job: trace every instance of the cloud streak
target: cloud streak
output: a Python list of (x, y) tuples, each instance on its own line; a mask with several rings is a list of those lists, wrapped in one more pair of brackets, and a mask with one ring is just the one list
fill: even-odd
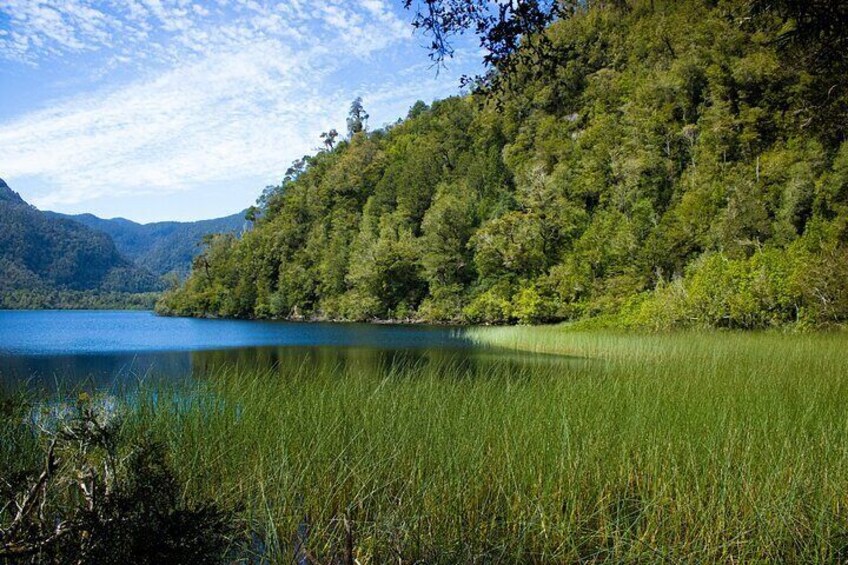
[(0, 38), (0, 57), (30, 65), (54, 64), (70, 54), (92, 52), (106, 55), (107, 66), (133, 70), (140, 77), (126, 84), (77, 94), (53, 104), (49, 109), (29, 112), (0, 125), (0, 173), (10, 178), (36, 179), (49, 189), (35, 199), (37, 206), (55, 208), (107, 196), (197, 189), (204, 184), (260, 176), (275, 180), (288, 162), (318, 146), (319, 131), (342, 125), (349, 100), (358, 93), (380, 104), (370, 109), (372, 116), (392, 120), (400, 105), (443, 94), (457, 83), (451, 76), (437, 79), (431, 71), (411, 88), (403, 68), (386, 71), (386, 61), (399, 47), (418, 49), (407, 26), (384, 0), (267, 3), (245, 0), (194, 3), (183, 0), (133, 0), (121, 2), (0, 0), (0, 10), (8, 14), (11, 25)]

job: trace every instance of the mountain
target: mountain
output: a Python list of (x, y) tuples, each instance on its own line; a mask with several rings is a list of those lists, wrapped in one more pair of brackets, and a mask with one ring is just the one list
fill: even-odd
[(161, 290), (162, 285), (158, 278), (122, 256), (108, 235), (71, 220), (50, 216), (28, 204), (4, 182), (0, 180), (0, 290), (5, 292), (15, 290), (38, 291), (93, 291), (133, 293)]
[(18, 205), (25, 204), (25, 202), (18, 193), (14, 192), (3, 179), (0, 179), (0, 203), (14, 205)]
[(389, 319), (483, 323), (574, 321), (630, 327), (712, 326), (742, 328), (844, 324), (848, 321), (848, 89), (834, 58), (845, 61), (845, 51), (806, 52), (821, 41), (795, 41), (792, 33), (802, 23), (778, 10), (752, 15), (748, 0), (578, 2), (545, 31), (550, 47), (526, 55), (547, 57), (540, 65), (516, 64), (504, 91), (416, 104), (403, 122), (371, 132), (359, 132), (294, 166), (277, 193), (270, 194), (258, 225), (241, 239), (216, 237), (185, 284), (164, 296), (157, 307), (163, 313), (254, 318)]
[(247, 228), (244, 212), (221, 218), (191, 222), (162, 222), (142, 224), (121, 218), (103, 219), (91, 214), (69, 215), (47, 212), (52, 217), (74, 221), (104, 233), (111, 237), (120, 253), (135, 262), (136, 265), (160, 276), (173, 272), (183, 276), (190, 270), (192, 259), (199, 253), (204, 236), (215, 233), (228, 233), (239, 234)]

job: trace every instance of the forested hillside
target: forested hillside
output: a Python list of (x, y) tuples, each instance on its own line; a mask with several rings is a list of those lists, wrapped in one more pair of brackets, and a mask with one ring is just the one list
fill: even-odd
[(754, 328), (789, 323), (823, 325), (848, 320), (848, 143), (844, 143), (846, 99), (838, 69), (791, 47), (785, 37), (797, 22), (774, 13), (757, 14), (745, 0), (593, 2), (546, 29), (557, 58), (553, 72), (538, 74), (516, 68), (511, 89), (495, 97), (467, 96), (414, 106), (405, 121), (369, 132), (354, 108), (348, 138), (337, 143), (325, 137), (327, 149), (294, 165), (280, 186), (262, 200), (263, 212), (255, 230), (241, 238), (217, 236), (196, 260), (189, 280), (158, 303), (160, 312), (188, 315), (368, 320), (385, 319), (487, 323), (536, 322), (590, 318), (621, 326), (713, 326)]
[(118, 293), (138, 293), (160, 290), (162, 286), (157, 277), (135, 266), (121, 255), (107, 235), (67, 219), (51, 218), (28, 204), (4, 182), (0, 180), (0, 275), (1, 306), (25, 307), (34, 301), (41, 305), (53, 303), (43, 297), (49, 294), (66, 302), (76, 292), (87, 292), (88, 302), (93, 303), (92, 291), (112, 293), (112, 302)]
[(215, 233), (230, 233), (238, 235), (244, 230), (247, 223), (243, 212), (220, 218), (191, 222), (179, 222), (171, 221), (142, 224), (121, 218), (103, 219), (91, 214), (69, 215), (47, 212), (48, 215), (74, 220), (91, 228), (108, 234), (113, 240), (119, 252), (140, 267), (160, 276), (173, 272), (183, 277), (190, 271), (192, 259), (199, 253), (204, 236)]

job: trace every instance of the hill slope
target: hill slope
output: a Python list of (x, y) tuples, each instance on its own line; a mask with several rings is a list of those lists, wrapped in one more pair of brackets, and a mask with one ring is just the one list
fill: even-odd
[(140, 267), (160, 276), (173, 272), (184, 276), (190, 270), (192, 259), (199, 253), (202, 240), (207, 235), (217, 233), (241, 233), (245, 227), (244, 212), (225, 217), (194, 222), (161, 222), (146, 224), (141, 224), (121, 218), (103, 219), (91, 214), (69, 215), (47, 212), (51, 216), (75, 221), (107, 234), (111, 237), (120, 253), (132, 260)]
[(67, 291), (142, 292), (162, 290), (158, 278), (146, 271), (138, 268), (120, 254), (109, 236), (70, 220), (50, 217), (28, 204), (4, 182), (0, 181), (0, 290), (6, 292), (15, 290), (38, 291), (62, 290)]
[(515, 77), (518, 88), (499, 102), (460, 98), (415, 106), (402, 124), (354, 137), (307, 160), (270, 199), (262, 221), (241, 240), (217, 237), (184, 287), (164, 296), (158, 310), (178, 314), (249, 317), (384, 318), (497, 323), (603, 319), (616, 325), (762, 327), (791, 323), (828, 324), (848, 321), (848, 143), (843, 143), (848, 100), (826, 68), (807, 64), (788, 50), (780, 34), (791, 28), (790, 21), (750, 19), (748, 1), (595, 1), (546, 31), (557, 52), (556, 72)]

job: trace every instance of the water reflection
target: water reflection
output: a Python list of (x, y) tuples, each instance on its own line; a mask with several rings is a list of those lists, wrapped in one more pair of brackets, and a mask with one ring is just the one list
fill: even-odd
[(158, 317), (149, 312), (81, 311), (0, 311), (0, 355), (80, 355), (85, 354), (176, 351), (199, 351), (270, 346), (356, 346), (397, 349), (446, 347), (453, 348), (468, 345), (460, 329), (429, 326), (397, 326), (365, 324), (300, 323), (265, 321), (221, 320)]
[(190, 352), (164, 352), (37, 355), (0, 355), (0, 380), (7, 388), (22, 384), (28, 388), (53, 390), (65, 387), (82, 386), (86, 388), (106, 389), (140, 381), (155, 375), (159, 377), (172, 379), (183, 378), (192, 374), (192, 357)]
[(0, 378), (6, 387), (24, 384), (29, 388), (51, 390), (73, 387), (104, 390), (124, 388), (142, 381), (163, 380), (174, 382), (185, 380), (214, 378), (217, 372), (233, 369), (285, 376), (300, 368), (323, 373), (335, 371), (369, 374), (388, 374), (404, 369), (431, 369), (470, 376), (484, 374), (494, 366), (500, 370), (520, 374), (540, 365), (573, 364), (573, 360), (564, 357), (517, 353), (512, 351), (482, 348), (389, 348), (318, 346), (310, 347), (290, 346), (270, 347), (233, 348), (207, 351), (172, 351), (129, 353), (105, 353), (78, 355), (21, 355), (0, 357)]

